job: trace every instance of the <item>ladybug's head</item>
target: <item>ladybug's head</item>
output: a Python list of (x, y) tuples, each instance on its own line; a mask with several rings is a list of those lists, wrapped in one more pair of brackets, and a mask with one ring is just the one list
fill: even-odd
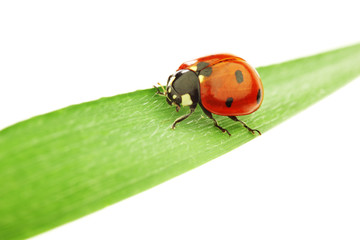
[(168, 78), (166, 89), (166, 99), (169, 105), (175, 105), (179, 111), (180, 105), (194, 107), (198, 104), (200, 91), (199, 90), (199, 82), (198, 77), (194, 71), (188, 70), (179, 70)]

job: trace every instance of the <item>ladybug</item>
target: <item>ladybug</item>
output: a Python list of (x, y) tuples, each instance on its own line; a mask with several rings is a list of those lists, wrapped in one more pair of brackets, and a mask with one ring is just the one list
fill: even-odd
[(260, 131), (250, 128), (242, 121), (237, 118), (237, 116), (247, 115), (252, 113), (258, 109), (262, 103), (264, 94), (263, 87), (260, 77), (256, 70), (252, 67), (243, 59), (234, 55), (228, 54), (217, 54), (200, 58), (183, 63), (174, 74), (170, 75), (167, 81), (166, 89), (160, 84), (164, 92), (161, 92), (159, 88), (155, 86), (158, 95), (165, 96), (168, 104), (176, 106), (176, 111), (179, 111), (181, 105), (190, 107), (189, 113), (176, 119), (172, 125), (172, 129), (175, 129), (176, 124), (186, 119), (194, 112), (197, 105), (199, 105), (203, 111), (209, 118), (213, 120), (215, 126), (230, 136), (229, 131), (221, 127), (213, 116), (213, 114), (227, 116), (231, 119), (240, 123), (253, 134), (256, 132), (261, 135)]

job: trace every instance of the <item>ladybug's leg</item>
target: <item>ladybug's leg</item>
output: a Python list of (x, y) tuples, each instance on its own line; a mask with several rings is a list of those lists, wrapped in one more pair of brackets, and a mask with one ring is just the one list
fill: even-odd
[(176, 119), (172, 125), (172, 127), (170, 128), (175, 129), (176, 124), (184, 120), (190, 116), (195, 110), (195, 107), (191, 107), (190, 109), (190, 113), (187, 114), (180, 117)]
[(255, 134), (256, 131), (259, 135), (261, 135), (261, 132), (255, 129), (253, 129), (247, 126), (244, 122), (240, 120), (235, 116), (229, 116), (229, 118), (235, 121), (239, 122), (248, 130), (253, 134)]
[(203, 111), (208, 117), (214, 121), (214, 125), (222, 131), (222, 132), (226, 132), (229, 136), (231, 136), (230, 132), (226, 129), (225, 129), (220, 126), (219, 125), (217, 121), (213, 116), (211, 112), (210, 112), (201, 105), (203, 104), (199, 104), (201, 107)]

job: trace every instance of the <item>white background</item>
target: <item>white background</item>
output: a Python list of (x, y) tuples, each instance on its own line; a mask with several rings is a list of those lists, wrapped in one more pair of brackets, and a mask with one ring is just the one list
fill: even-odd
[[(356, 1), (248, 1), (184, 1), (1, 1), (0, 6), (0, 129), (27, 118), (76, 103), (150, 87), (157, 82), (165, 83), (168, 76), (184, 61), (212, 53), (229, 52), (243, 57), (256, 67), (283, 61), (357, 43), (360, 39), (359, 22), (359, 8)], [(360, 128), (359, 103), (360, 79), (357, 79), (332, 95), (245, 145), (217, 159), (156, 187), (107, 208), (38, 236), (37, 240), (46, 239), (360, 239), (360, 162), (359, 144)]]

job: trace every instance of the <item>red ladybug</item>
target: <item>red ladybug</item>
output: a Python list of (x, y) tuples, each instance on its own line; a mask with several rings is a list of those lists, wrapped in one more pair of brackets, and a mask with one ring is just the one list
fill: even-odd
[(183, 63), (174, 74), (170, 75), (168, 79), (166, 88), (162, 93), (156, 86), (157, 94), (165, 96), (168, 104), (176, 106), (177, 112), (181, 105), (190, 107), (190, 113), (176, 119), (172, 125), (173, 130), (176, 124), (182, 121), (191, 115), (198, 103), (207, 116), (214, 121), (214, 125), (223, 132), (227, 132), (231, 136), (228, 130), (221, 127), (213, 117), (212, 113), (219, 115), (226, 116), (235, 121), (239, 122), (253, 134), (257, 132), (261, 135), (260, 131), (249, 127), (235, 116), (247, 115), (257, 110), (260, 106), (263, 100), (263, 86), (260, 77), (254, 68), (249, 65), (244, 59), (230, 54), (217, 54), (200, 58)]

